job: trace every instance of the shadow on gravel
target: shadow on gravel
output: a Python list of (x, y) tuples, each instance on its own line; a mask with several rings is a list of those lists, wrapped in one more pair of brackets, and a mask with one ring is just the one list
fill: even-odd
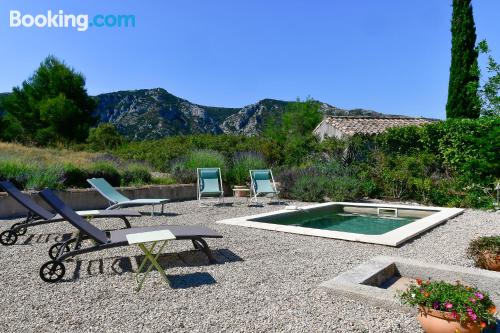
[[(82, 260), (80, 259), (74, 260), (75, 268), (71, 278), (62, 281), (69, 282), (100, 275), (120, 275), (134, 272), (144, 259), (144, 256), (139, 255), (130, 257), (110, 257), (91, 260)], [(162, 254), (158, 259), (159, 264), (168, 272), (169, 269), (180, 267), (210, 266), (209, 260), (203, 252), (195, 250)], [(215, 265), (219, 265), (234, 262), (242, 261), (244, 260), (233, 252), (227, 249), (217, 249), (212, 252), (217, 262)], [(144, 270), (148, 269), (145, 266)], [(152, 270), (155, 271), (154, 267)]]
[(20, 245), (28, 245), (39, 244), (54, 243), (58, 242), (65, 241), (73, 237), (74, 237), (72, 233), (58, 234), (60, 233), (50, 233), (46, 234), (31, 234), (29, 235), (23, 240), (18, 243)]
[(184, 289), (198, 287), (204, 285), (210, 285), (216, 283), (215, 279), (208, 273), (204, 272), (200, 272), (196, 273), (177, 275), (168, 275), (167, 277), (170, 282), (170, 287), (173, 289)]
[[(226, 202), (222, 203), (218, 203), (211, 205), (214, 207), (233, 207), (233, 202)], [(211, 206), (207, 206), (208, 208)]]
[(277, 201), (279, 202), (274, 201), (272, 202), (268, 202), (268, 205), (273, 206), (287, 206), (288, 204), (284, 201)]
[[(160, 212), (155, 212), (153, 217), (174, 217), (182, 215), (182, 214), (170, 212), (158, 213)], [(151, 212), (143, 211), (140, 212), (140, 214), (144, 216), (151, 217)]]

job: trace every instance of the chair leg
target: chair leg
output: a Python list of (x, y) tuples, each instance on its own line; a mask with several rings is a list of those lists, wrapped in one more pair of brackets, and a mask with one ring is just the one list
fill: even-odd
[(81, 248), (81, 244), (84, 239), (84, 235), (80, 232), (78, 232), (76, 237), (75, 240), (74, 250), (79, 250)]
[(196, 250), (200, 250), (201, 248), (200, 244), (195, 240), (193, 239), (192, 241), (193, 245)]
[(124, 221), (126, 228), (131, 228), (131, 226), (129, 220), (125, 217), (120, 218)]
[(211, 265), (212, 264), (218, 263), (213, 255), (211, 250), (205, 240), (201, 238), (196, 238), (198, 239), (193, 239), (192, 241), (195, 248), (200, 250), (204, 252), (208, 258), (208, 259)]
[(256, 204), (254, 205), (259, 205), (258, 194), (256, 194), (250, 199), (250, 203), (251, 205), (253, 201)]

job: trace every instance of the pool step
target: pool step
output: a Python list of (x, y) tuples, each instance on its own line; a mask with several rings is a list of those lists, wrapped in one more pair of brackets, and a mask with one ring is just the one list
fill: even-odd
[(385, 216), (398, 217), (398, 209), (396, 208), (387, 208), (379, 207), (378, 206), (377, 211), (378, 216)]

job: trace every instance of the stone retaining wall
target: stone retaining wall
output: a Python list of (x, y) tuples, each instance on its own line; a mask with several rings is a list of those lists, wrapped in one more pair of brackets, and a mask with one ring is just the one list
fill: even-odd
[[(176, 185), (158, 185), (138, 187), (123, 187), (118, 190), (130, 199), (147, 198), (167, 198), (173, 201), (191, 200), (196, 199), (196, 184), (180, 184)], [(57, 190), (56, 193), (63, 201), (76, 210), (80, 210), (103, 209), (109, 206), (107, 200), (103, 197), (94, 189), (70, 189), (68, 190)], [(10, 197), (6, 193), (0, 192), (0, 219), (5, 219), (26, 216), (27, 210)], [(47, 208), (49, 208), (36, 192), (25, 192), (33, 198), (36, 202)]]

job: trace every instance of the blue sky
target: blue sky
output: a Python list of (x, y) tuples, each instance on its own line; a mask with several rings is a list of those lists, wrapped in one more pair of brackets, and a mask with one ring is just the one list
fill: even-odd
[[(451, 0), (400, 1), (396, 0), (308, 0), (175, 0), (88, 0), (82, 1), (2, 0), (0, 4), (0, 38), (3, 46), (0, 55), (0, 91), (9, 91), (29, 76), (46, 55), (53, 54), (85, 74), (89, 93), (94, 94), (122, 90), (162, 87), (174, 94), (199, 104), (217, 106), (240, 107), (265, 98), (292, 100), (309, 96), (342, 108), (365, 108), (387, 113), (444, 118), (449, 70), (451, 39), (450, 28)], [(49, 10), (75, 14), (132, 14), (136, 16), (136, 28), (92, 28), (85, 32), (68, 29), (9, 28), (9, 10), (18, 10), (25, 14), (42, 14)], [(500, 1), (496, 0), (473, 1), (478, 37), (487, 39), (496, 59), (500, 59), (500, 24), (498, 20)]]

